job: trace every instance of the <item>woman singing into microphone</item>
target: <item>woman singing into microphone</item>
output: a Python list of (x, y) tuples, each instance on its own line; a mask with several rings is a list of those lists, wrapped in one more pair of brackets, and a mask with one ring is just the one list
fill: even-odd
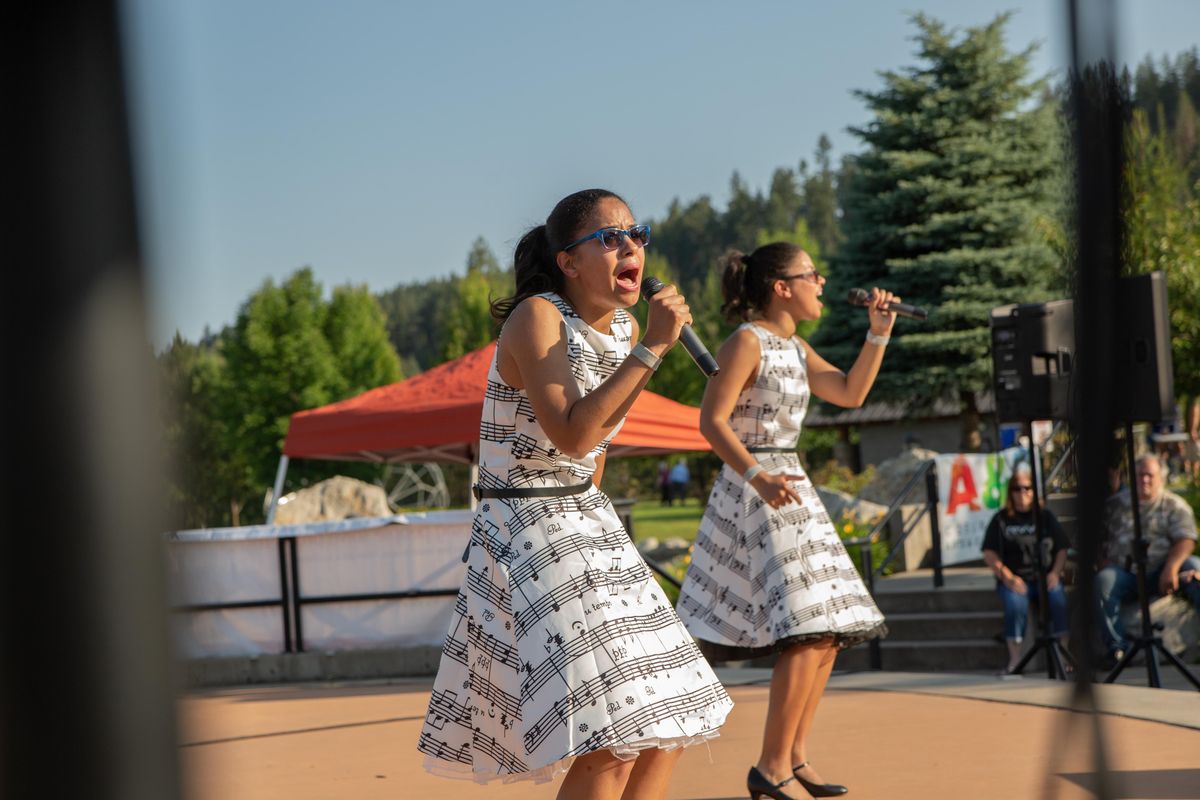
[(678, 614), (712, 661), (740, 660), (776, 653), (761, 755), (746, 779), (752, 799), (827, 797), (846, 793), (846, 787), (827, 783), (809, 761), (808, 736), (838, 649), (886, 634), (883, 617), (864, 586), (814, 488), (801, 467), (795, 450), (810, 394), (843, 407), (861, 406), (879, 371), (895, 316), (884, 308), (897, 297), (875, 288), (869, 296), (870, 331), (854, 366), (845, 374), (827, 362), (794, 333), (798, 322), (820, 317), (823, 280), (806, 251), (790, 243), (771, 243), (747, 255), (733, 250), (723, 258), (723, 313), (744, 323), (724, 342), (717, 357), (721, 372), (709, 381), (702, 405), (700, 428), (725, 464), (712, 490), (677, 606)]
[(478, 506), (464, 560), (467, 566), (418, 744), (430, 771), (476, 781), (549, 780), (566, 773), (557, 797), (602, 800), (662, 798), (680, 749), (716, 736), (732, 704), (623, 529), (609, 498), (598, 489), (608, 446), (638, 394), (691, 317), (683, 297), (668, 286), (650, 300), (644, 337), (626, 308), (637, 302), (649, 227), (637, 224), (624, 200), (609, 191), (585, 189), (560, 200), (546, 220), (519, 240), (514, 259), (516, 294), (492, 305), (503, 326), (489, 371), (480, 432)]

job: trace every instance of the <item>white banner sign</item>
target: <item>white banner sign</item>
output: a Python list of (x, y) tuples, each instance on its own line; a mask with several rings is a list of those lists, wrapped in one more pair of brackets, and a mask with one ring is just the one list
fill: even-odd
[(1024, 448), (1014, 447), (996, 453), (974, 454), (945, 454), (935, 457), (938, 481), (938, 511), (943, 565), (950, 565), (981, 559), (981, 547), (986, 529), (995, 513), (1003, 506), (1008, 482), (1015, 464), (1030, 459)]

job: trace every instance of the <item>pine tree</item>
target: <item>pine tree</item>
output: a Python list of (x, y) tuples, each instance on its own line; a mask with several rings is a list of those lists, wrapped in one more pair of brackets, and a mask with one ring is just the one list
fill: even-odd
[(442, 315), (441, 356), (444, 361), (452, 360), (485, 345), (498, 335), (498, 326), (490, 314), (490, 300), (512, 293), (512, 275), (502, 271), (496, 258), (484, 238), (480, 237), (475, 240), (468, 255), (466, 276), (452, 279), (452, 291), (446, 299), (448, 304)]
[(1126, 156), (1123, 179), (1125, 230), (1123, 260), (1126, 269), (1131, 275), (1162, 270), (1167, 282), (1175, 387), (1178, 394), (1192, 396), (1200, 395), (1200, 182), (1189, 186), (1186, 174), (1165, 131), (1152, 132), (1145, 113), (1137, 108), (1127, 129)]
[(835, 363), (848, 367), (858, 353), (867, 323), (865, 312), (840, 301), (850, 287), (883, 286), (932, 312), (927, 322), (899, 320), (873, 399), (900, 399), (917, 406), (957, 395), (964, 403), (964, 447), (977, 438), (976, 394), (991, 387), (988, 315), (996, 305), (1044, 300), (1066, 291), (1051, 284), (1056, 258), (1043, 233), (1054, 212), (1059, 139), (1052, 105), (1036, 104), (1046, 82), (1027, 78), (1032, 47), (1015, 54), (1004, 49), (1003, 35), (1008, 15), (959, 33), (924, 15), (914, 16), (920, 65), (882, 73), (884, 89), (856, 92), (875, 116), (869, 124), (852, 130), (867, 146), (850, 165), (851, 185), (845, 188), (844, 235), (827, 289), (829, 311), (817, 334), (818, 349)]
[(826, 134), (819, 136), (816, 153), (817, 171), (804, 181), (804, 218), (808, 229), (824, 255), (828, 257), (835, 253), (842, 238), (842, 234), (838, 216), (838, 200), (835, 176), (831, 161), (832, 144)]

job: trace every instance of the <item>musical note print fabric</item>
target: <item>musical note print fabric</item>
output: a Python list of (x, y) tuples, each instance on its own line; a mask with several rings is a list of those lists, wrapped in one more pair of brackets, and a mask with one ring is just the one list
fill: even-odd
[[(773, 510), (730, 466), (724, 466), (715, 482), (692, 550), (692, 558), (676, 608), (687, 629), (703, 643), (704, 654), (714, 661), (738, 660), (765, 655), (799, 642), (832, 638), (843, 648), (887, 633), (883, 618), (841, 542), (813, 484), (806, 477), (791, 484), (804, 501)], [(741, 441), (748, 446), (795, 448), (809, 400), (805, 351), (796, 337), (784, 339), (748, 322), (740, 327), (755, 332), (760, 344), (760, 363), (755, 383), (740, 394), (729, 422)], [(770, 473), (805, 474), (795, 452), (754, 454)]]
[[(482, 500), (473, 522), (464, 584), (458, 596), (418, 746), (426, 756), (425, 765), (433, 773), (485, 783), (493, 779), (547, 781), (567, 771), (574, 758), (606, 747), (620, 758), (634, 758), (643, 748), (688, 746), (716, 736), (733, 704), (630, 541), (606, 495), (591, 486), (586, 492), (565, 497)], [(480, 484), (495, 487), (571, 486), (590, 478), (612, 435), (580, 460), (561, 454), (541, 429), (524, 392), (506, 385), (492, 362), (489, 372), (480, 436)], [(559, 296), (544, 295), (563, 315), (572, 370), (584, 392), (593, 390), (612, 374), (631, 349), (632, 326), (625, 310), (617, 310), (608, 335), (589, 328)]]

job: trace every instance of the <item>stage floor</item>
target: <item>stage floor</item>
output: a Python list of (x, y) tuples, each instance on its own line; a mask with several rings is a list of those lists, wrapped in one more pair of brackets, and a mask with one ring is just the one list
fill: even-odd
[[(984, 800), (1019, 797), (1091, 798), (1093, 716), (1071, 712), (1069, 686), (1035, 677), (1005, 680), (976, 675), (863, 672), (834, 676), (818, 714), (811, 758), (827, 780), (848, 784), (853, 798), (903, 800), (941, 795)], [(432, 681), (424, 680), (259, 687), (191, 692), (180, 700), (181, 752), (187, 800), (304, 800), (320, 798), (421, 798), (550, 800), (558, 783), (477, 784), (436, 778), (423, 771), (415, 746)], [(1190, 691), (1120, 685), (1096, 687), (1102, 732), (1117, 798), (1200, 799), (1200, 694)], [(688, 749), (676, 770), (668, 797), (695, 800), (745, 799), (745, 772), (757, 757), (767, 697), (767, 670), (718, 670), (736, 704), (720, 737), (709, 746)]]

